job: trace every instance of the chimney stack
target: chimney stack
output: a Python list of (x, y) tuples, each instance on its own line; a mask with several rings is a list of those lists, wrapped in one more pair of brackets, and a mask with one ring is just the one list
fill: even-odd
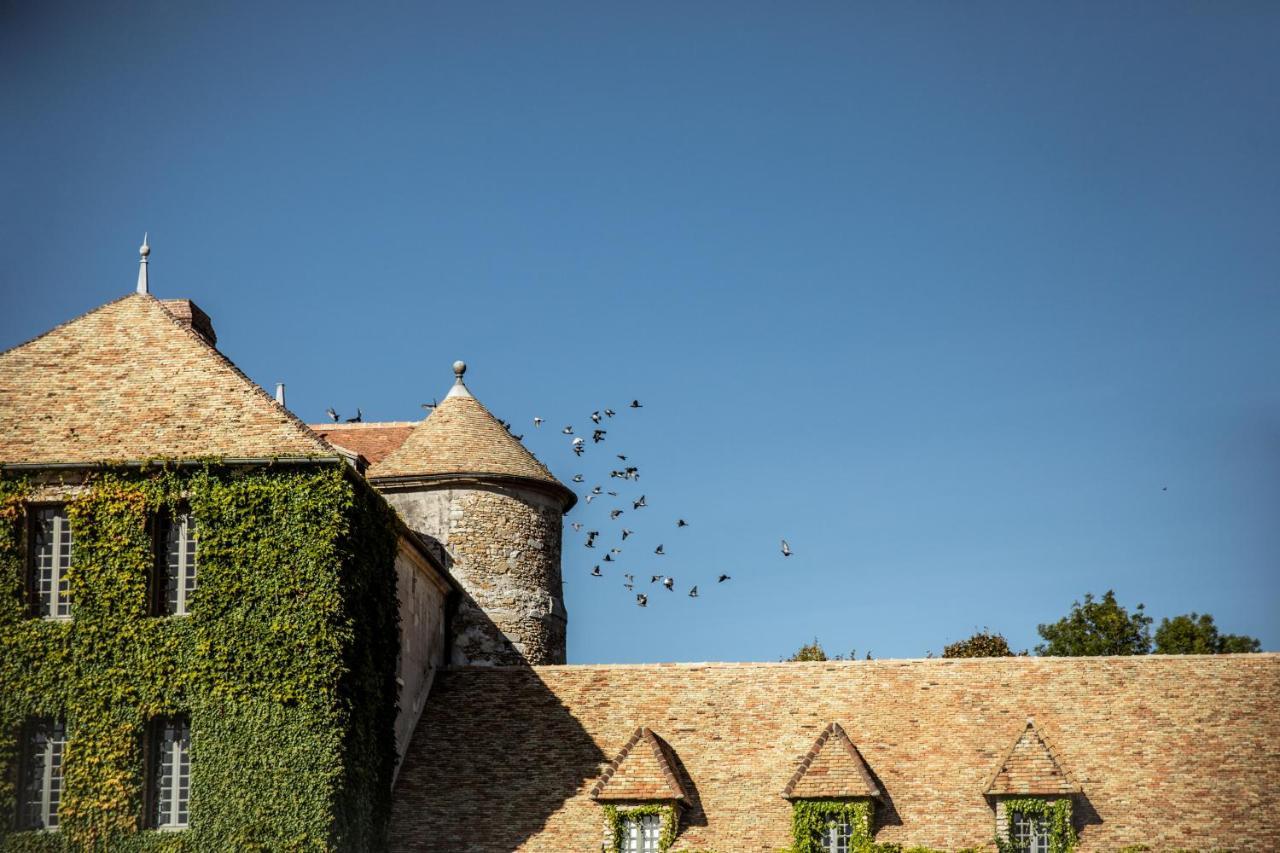
[(193, 330), (212, 346), (216, 346), (217, 340), (210, 317), (193, 302), (187, 299), (168, 299), (160, 301), (162, 305), (183, 325)]
[(281, 406), (287, 408), (285, 394), (285, 384), (282, 382), (277, 382), (275, 396), (276, 402)]

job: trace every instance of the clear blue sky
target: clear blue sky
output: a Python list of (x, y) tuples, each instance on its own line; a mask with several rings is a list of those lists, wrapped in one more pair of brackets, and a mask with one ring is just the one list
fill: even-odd
[[(141, 234), (151, 231), (153, 291), (193, 299), (213, 316), (222, 349), (260, 384), (287, 381), (291, 408), (313, 422), (330, 406), (374, 420), (413, 419), (451, 383), (450, 362), (467, 359), (471, 389), (566, 481), (577, 471), (606, 486), (611, 453), (629, 453), (651, 506), (610, 523), (603, 500), (570, 514), (608, 537), (633, 525), (622, 570), (675, 575), (679, 596), (651, 587), (649, 608), (636, 608), (612, 564), (601, 581), (588, 577), (593, 555), (565, 530), (571, 662), (779, 658), (816, 635), (831, 652), (917, 657), (988, 625), (1022, 648), (1084, 592), (1110, 589), (1157, 617), (1197, 610), (1280, 649), (1280, 5), (1272, 3), (370, 3), (0, 3), (0, 348), (132, 290)], [(647, 405), (613, 419), (606, 442), (576, 461), (558, 428), (635, 397)]]

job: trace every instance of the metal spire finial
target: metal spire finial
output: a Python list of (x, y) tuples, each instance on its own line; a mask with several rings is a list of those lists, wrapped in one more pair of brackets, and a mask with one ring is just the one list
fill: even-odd
[(446, 396), (446, 399), (453, 397), (470, 397), (471, 395), (464, 382), (463, 377), (468, 367), (465, 362), (459, 360), (454, 362), (453, 367), (455, 375), (455, 383)]
[(467, 368), (466, 362), (459, 360), (454, 362), (453, 366), (453, 370), (455, 374), (457, 384), (463, 384), (463, 377)]
[(148, 234), (144, 231), (144, 241), (139, 249), (140, 257), (140, 266), (137, 283), (137, 292), (141, 294), (149, 294), (148, 266), (148, 258), (150, 251), (150, 247), (148, 243)]

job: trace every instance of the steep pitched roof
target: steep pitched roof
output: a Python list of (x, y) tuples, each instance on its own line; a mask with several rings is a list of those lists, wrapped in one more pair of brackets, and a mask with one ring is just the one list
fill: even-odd
[(480, 403), (475, 399), (460, 381), (428, 417), (417, 425), (398, 448), (391, 452), (366, 472), (371, 479), (410, 476), (469, 475), (489, 475), (517, 477), (540, 482), (556, 487), (568, 497), (573, 495)]
[(590, 793), (627, 732), (646, 721), (670, 743), (688, 800), (676, 850), (771, 851), (791, 844), (792, 803), (778, 795), (802, 755), (832, 720), (839, 720), (874, 773), (883, 798), (875, 841), (944, 849), (989, 846), (995, 824), (992, 804), (981, 795), (994, 767), (1032, 710), (1087, 791), (1090, 812), (1104, 816), (1081, 827), (1081, 850), (1114, 850), (1141, 837), (1157, 848), (1280, 849), (1280, 654), (889, 660), (800, 663), (732, 663), (448, 668), (437, 676), (393, 791), (390, 850), (551, 853), (600, 849), (602, 806)]
[(1070, 794), (1079, 792), (1080, 788), (1059, 764), (1050, 746), (1030, 718), (1018, 737), (1000, 762), (985, 791), (989, 795), (1009, 795), (1032, 794), (1037, 795)]
[(309, 424), (310, 428), (331, 444), (362, 456), (372, 464), (377, 464), (401, 445), (416, 426), (416, 422), (366, 422), (354, 423)]
[(782, 793), (787, 798), (862, 797), (878, 797), (880, 793), (863, 759), (840, 725), (833, 722), (823, 730), (801, 762)]
[(635, 730), (630, 738), (597, 781), (591, 792), (592, 798), (598, 800), (652, 801), (659, 800), (686, 800), (686, 795), (674, 771), (664, 743), (649, 729), (642, 727)]
[(251, 458), (335, 456), (334, 450), (151, 295), (133, 294), (109, 303), (0, 354), (0, 464), (88, 463), (208, 457)]

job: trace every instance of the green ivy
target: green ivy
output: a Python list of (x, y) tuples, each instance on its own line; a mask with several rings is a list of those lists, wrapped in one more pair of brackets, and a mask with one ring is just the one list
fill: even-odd
[(659, 853), (666, 853), (674, 843), (678, 830), (678, 812), (673, 804), (649, 804), (621, 808), (608, 804), (603, 807), (611, 841), (610, 853), (621, 853), (625, 840), (626, 824), (645, 816), (660, 815), (662, 828), (658, 846)]
[(873, 849), (871, 822), (872, 802), (865, 799), (851, 800), (798, 800), (793, 803), (792, 825), (793, 853), (823, 853), (821, 836), (828, 823), (832, 821), (846, 822), (851, 826), (850, 853), (860, 853)]
[[(28, 617), (24, 598), (26, 507), (33, 488), (23, 480), (0, 478), (0, 767), (13, 767), (19, 726), (30, 716), (65, 717), (68, 732), (59, 832), (10, 832), (17, 797), (12, 770), (0, 779), (0, 851), (109, 850), (115, 851), (376, 850), (386, 846), (390, 780), (394, 765), (395, 663), (398, 647), (394, 515), (380, 497), (341, 466), (234, 468), (210, 464), (195, 470), (115, 470), (98, 474), (66, 504), (75, 539), (69, 583), (73, 619), (56, 621)], [(191, 828), (180, 832), (140, 831), (144, 780), (141, 746), (148, 722), (159, 715), (188, 714), (192, 729)], [(152, 519), (183, 504), (198, 518), (199, 583), (187, 616), (149, 616), (147, 579), (153, 565)]]
[[(1072, 804), (1069, 798), (1050, 799), (1044, 798), (1028, 797), (1007, 799), (1003, 800), (1007, 826), (1011, 826), (1015, 814), (1041, 818), (1047, 820), (1050, 833), (1050, 853), (1071, 853), (1076, 846), (1077, 838), (1072, 823)], [(1019, 853), (1019, 849), (1007, 838), (996, 838), (996, 843), (999, 853)]]

